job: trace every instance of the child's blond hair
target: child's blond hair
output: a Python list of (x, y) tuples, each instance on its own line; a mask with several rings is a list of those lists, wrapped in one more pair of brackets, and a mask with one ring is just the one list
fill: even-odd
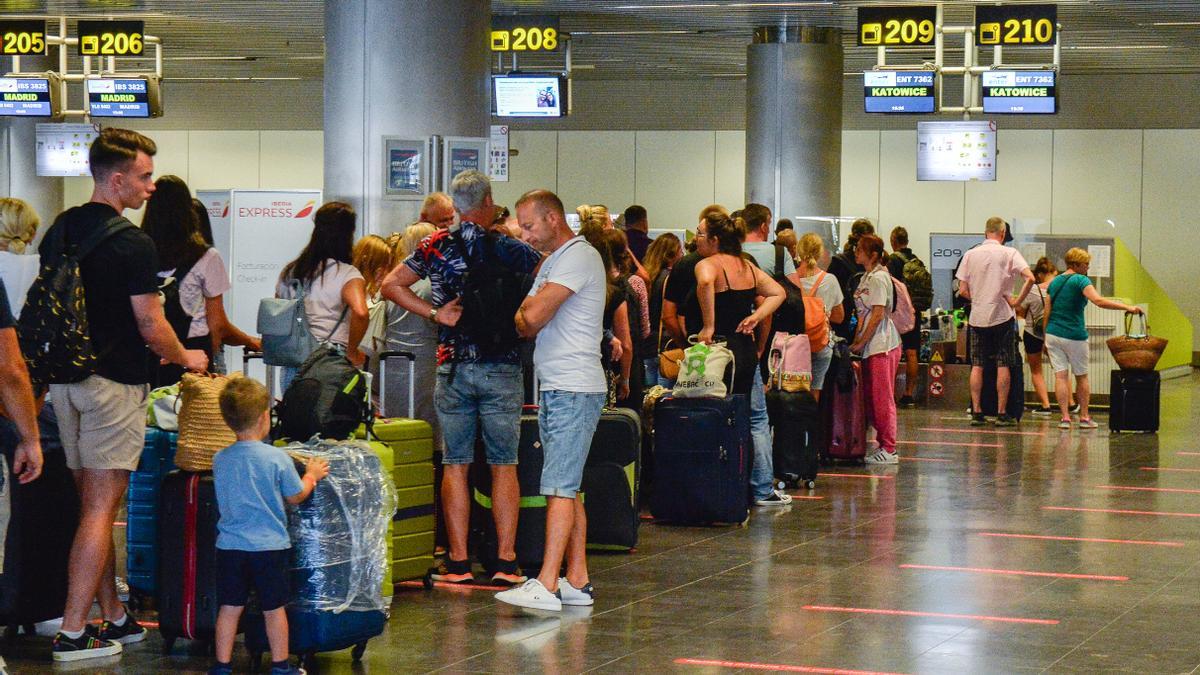
[(269, 409), (269, 393), (264, 385), (250, 377), (233, 377), (226, 383), (219, 396), (219, 405), (222, 416), (227, 425), (236, 432), (241, 433), (252, 431), (264, 412)]

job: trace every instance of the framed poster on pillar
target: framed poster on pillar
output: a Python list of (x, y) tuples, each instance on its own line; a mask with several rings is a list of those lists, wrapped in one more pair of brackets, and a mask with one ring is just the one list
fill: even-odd
[(489, 139), (473, 137), (443, 137), (442, 142), (442, 164), (441, 168), (442, 176), (442, 190), (448, 190), (451, 182), (457, 174), (467, 170), (477, 170), (487, 174), (489, 167)]
[(420, 200), (434, 188), (430, 185), (432, 160), (429, 140), (386, 136), (383, 139), (383, 178), (384, 182), (382, 194), (385, 199), (396, 200)]

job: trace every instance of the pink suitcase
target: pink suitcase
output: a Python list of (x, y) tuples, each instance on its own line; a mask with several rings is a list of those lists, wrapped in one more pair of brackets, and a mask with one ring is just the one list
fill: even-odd
[(865, 458), (867, 443), (867, 424), (866, 405), (862, 381), (860, 364), (857, 360), (851, 363), (852, 374), (850, 391), (843, 391), (837, 386), (826, 387), (821, 403), (825, 403), (826, 396), (830, 399), (829, 404), (831, 412), (828, 441), (825, 455), (827, 460), (860, 461)]

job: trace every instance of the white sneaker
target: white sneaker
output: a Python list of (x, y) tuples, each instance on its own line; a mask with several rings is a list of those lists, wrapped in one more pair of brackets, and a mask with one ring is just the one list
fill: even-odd
[(793, 500), (791, 496), (777, 489), (773, 489), (769, 495), (763, 498), (756, 500), (755, 504), (760, 507), (775, 506), (782, 506), (790, 504)]
[(866, 464), (894, 465), (898, 464), (898, 454), (881, 449), (877, 452), (868, 456), (864, 460)]
[(511, 605), (532, 609), (555, 611), (561, 611), (563, 603), (558, 594), (549, 592), (538, 579), (530, 579), (521, 586), (497, 593), (496, 599)]
[(1090, 418), (1080, 418), (1077, 424), (1080, 428), (1085, 429), (1096, 429), (1099, 425), (1095, 421)]
[(581, 588), (577, 588), (570, 584), (566, 577), (561, 577), (558, 583), (559, 590), (558, 592), (563, 606), (591, 606), (594, 602), (594, 591), (593, 586), (589, 583)]
[(1061, 429), (1065, 429), (1069, 430), (1072, 425), (1071, 419), (1064, 418), (1059, 422), (1058, 427)]

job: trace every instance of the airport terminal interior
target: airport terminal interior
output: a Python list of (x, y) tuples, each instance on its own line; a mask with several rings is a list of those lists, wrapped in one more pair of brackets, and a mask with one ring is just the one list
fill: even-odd
[[(93, 194), (84, 150), (99, 125), (135, 129), (156, 141), (155, 175), (179, 175), (209, 211), (215, 240), (232, 278), (224, 305), (232, 322), (252, 333), (259, 299), (273, 294), (277, 272), (309, 240), (312, 206), (342, 198), (358, 210), (358, 235), (399, 233), (416, 221), (423, 198), (469, 167), (489, 174), (495, 203), (511, 208), (528, 189), (552, 189), (567, 206), (605, 204), (614, 217), (635, 203), (646, 207), (651, 238), (670, 232), (688, 241), (705, 206), (762, 203), (838, 251), (858, 218), (868, 218), (882, 237), (900, 225), (932, 275), (932, 321), (924, 327), (915, 404), (897, 409), (897, 465), (823, 462), (812, 488), (789, 483), (790, 505), (750, 509), (745, 523), (690, 525), (659, 522), (642, 502), (636, 546), (588, 553), (596, 604), (550, 612), (504, 605), (480, 569), (477, 583), (454, 585), (397, 579), (386, 625), (357, 661), (348, 649), (316, 654), (310, 673), (451, 673), (1200, 673), (1200, 349), (1192, 340), (1200, 309), (1194, 225), (1200, 178), (1200, 1), (1098, 0), (967, 2), (635, 0), (0, 0), (0, 91), (16, 94), (0, 102), (0, 195), (31, 203), (44, 223)], [(1120, 310), (1087, 307), (1087, 368), (1098, 429), (1039, 415), (1028, 364), (1023, 369), (1026, 412), (1015, 426), (971, 425), (966, 332), (952, 315), (954, 270), (993, 216), (1003, 218), (1028, 264), (1045, 255), (1061, 269), (1069, 249), (1086, 249), (1098, 292), (1145, 310), (1149, 335), (1166, 339), (1149, 369), (1160, 393), (1127, 404), (1109, 341), (1140, 330)], [(116, 657), (53, 664), (49, 636), (10, 634), (0, 650), (7, 673), (200, 673), (212, 665), (207, 643), (179, 638), (165, 654), (154, 595), (135, 590), (135, 614), (151, 633)], [(114, 529), (118, 577), (132, 571), (126, 532), (135, 515), (123, 509)], [(249, 672), (250, 658), (239, 637), (233, 672)], [(241, 349), (226, 348), (225, 363), (240, 370)], [(26, 101), (44, 108), (31, 119), (17, 111)], [(124, 43), (94, 24), (110, 20)]]

